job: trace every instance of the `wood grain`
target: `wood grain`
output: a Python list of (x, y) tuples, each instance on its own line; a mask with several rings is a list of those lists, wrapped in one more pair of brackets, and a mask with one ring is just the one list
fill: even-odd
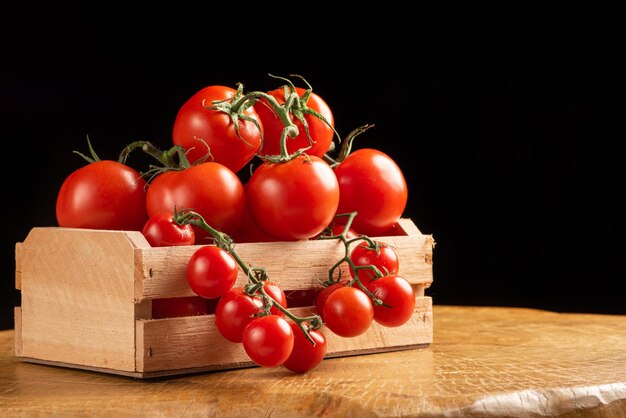
[[(320, 283), (328, 278), (328, 268), (344, 257), (344, 245), (336, 240), (313, 240), (308, 241), (237, 244), (235, 248), (240, 257), (251, 266), (265, 268), (271, 279), (280, 283), (284, 290), (310, 289), (319, 287)], [(137, 275), (136, 299), (188, 296), (195, 295), (188, 284), (185, 274), (188, 261), (191, 256), (200, 246), (144, 248), (136, 249)], [(406, 234), (376, 238), (386, 242), (396, 249), (400, 262), (400, 273), (411, 283), (428, 287), (433, 281), (432, 269), (433, 237), (420, 232), (410, 219), (401, 219), (398, 223), (398, 233)], [(244, 285), (248, 279), (240, 268), (237, 285)], [(347, 272), (347, 266), (345, 262), (342, 269)]]
[(135, 319), (133, 249), (128, 237), (139, 232), (117, 232), (63, 228), (33, 228), (20, 248), (21, 282), (21, 356), (124, 370), (135, 370), (134, 344), (135, 340), (134, 323)]
[(626, 316), (567, 314), (517, 308), (435, 306), (434, 311), (434, 336), (431, 348), (327, 359), (317, 368), (304, 375), (295, 375), (282, 368), (250, 368), (144, 381), (119, 376), (19, 362), (13, 354), (13, 331), (0, 331), (0, 410), (6, 416), (109, 416), (132, 417), (159, 416), (298, 417), (543, 417), (547, 416), (616, 418), (626, 416)]

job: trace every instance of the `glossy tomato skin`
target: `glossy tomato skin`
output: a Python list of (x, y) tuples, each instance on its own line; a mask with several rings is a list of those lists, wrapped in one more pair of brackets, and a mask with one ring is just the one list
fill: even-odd
[(207, 314), (208, 312), (208, 306), (203, 298), (196, 296), (189, 297), (180, 297), (161, 299), (156, 299), (152, 300), (152, 318), (157, 319), (177, 317), (192, 316)]
[(331, 222), (335, 214), (339, 201), (339, 185), (333, 171), (326, 162), (315, 156), (301, 155), (285, 163), (276, 163), (264, 162), (254, 171), (249, 180), (246, 196), (250, 216), (257, 226), (267, 234), (279, 240), (290, 241), (309, 239), (321, 233)]
[(374, 306), (374, 320), (383, 326), (392, 327), (396, 327), (402, 325), (408, 321), (413, 313), (415, 305), (415, 295), (412, 287), (407, 280), (400, 276), (396, 275), (390, 275), (371, 281), (367, 286), (368, 290), (381, 300), (385, 304), (390, 306)]
[[(310, 134), (313, 141), (311, 148), (306, 151), (307, 154), (321, 157), (328, 151), (334, 136), (334, 121), (333, 114), (328, 104), (316, 92), (311, 92), (306, 106), (322, 115), (331, 125), (312, 115), (305, 115), (304, 118), (307, 122)], [(254, 106), (263, 124), (264, 134), (263, 142), (259, 154), (263, 156), (272, 155), (280, 155), (280, 139), (284, 125), (267, 104), (266, 100), (262, 99)], [(309, 143), (303, 123), (291, 116), (293, 123), (298, 127), (299, 133), (296, 137), (287, 139), (287, 150), (290, 155), (299, 149), (308, 147)], [(279, 88), (267, 92), (281, 105), (285, 103), (284, 88)], [(301, 98), (306, 90), (296, 86), (296, 91)]]
[[(179, 209), (190, 209), (200, 214), (211, 227), (230, 235), (237, 231), (243, 218), (245, 209), (245, 195), (242, 183), (238, 176), (225, 166), (214, 162), (208, 162), (195, 165), (183, 170), (165, 172), (156, 176), (151, 182), (147, 190), (146, 201), (147, 212), (150, 217), (158, 212), (174, 211), (175, 207)], [(204, 229), (194, 226), (196, 244), (206, 244), (209, 235)]]
[(374, 318), (374, 310), (372, 302), (368, 295), (361, 290), (351, 286), (349, 287), (341, 287), (330, 294), (327, 299), (323, 307), (323, 319), (326, 326), (334, 333), (342, 337), (349, 338), (359, 336), (368, 330)]
[(171, 212), (161, 212), (153, 215), (147, 220), (142, 229), (142, 233), (152, 247), (175, 246), (193, 245), (195, 241), (195, 235), (192, 226), (188, 224), (184, 225), (180, 225), (174, 221), (174, 214)]
[(323, 360), (327, 352), (327, 343), (325, 335), (319, 330), (309, 330), (309, 334), (315, 343), (314, 345), (309, 341), (304, 333), (295, 322), (291, 321), (290, 325), (294, 334), (294, 345), (290, 356), (283, 364), (283, 366), (295, 373), (304, 373), (317, 367)]
[(242, 336), (242, 341), (244, 349), (253, 362), (262, 367), (276, 367), (281, 365), (287, 360), (293, 349), (294, 343), (294, 334), (288, 322), (282, 317), (274, 315), (269, 315), (257, 318), (249, 322), (244, 329)]
[(126, 230), (141, 231), (148, 218), (146, 211), (146, 182), (137, 171), (130, 167), (115, 161), (107, 160), (100, 160), (81, 167), (70, 174), (64, 181), (58, 193), (56, 203), (56, 217), (59, 226), (64, 227), (115, 230)]
[[(369, 248), (369, 243), (364, 240), (352, 249), (349, 257), (356, 267), (373, 265), (384, 275), (393, 274), (397, 274), (399, 270), (399, 258), (394, 248), (382, 242), (377, 241), (379, 252)], [(361, 268), (358, 271), (358, 277), (362, 284), (366, 286), (370, 282), (376, 277), (374, 270)], [(349, 266), (350, 275), (354, 278), (356, 273), (353, 268)]]
[[(277, 282), (271, 281), (266, 281), (264, 284), (264, 288), (265, 292), (281, 306), (286, 309), (288, 305), (286, 294), (282, 288)], [(284, 317), (286, 315), (275, 306), (274, 306), (269, 310), (271, 314)]]
[(319, 316), (324, 320), (324, 307), (329, 296), (336, 290), (340, 288), (345, 287), (348, 281), (345, 280), (332, 284), (321, 289), (318, 293), (315, 300), (316, 311)]
[(204, 246), (198, 249), (193, 253), (188, 262), (186, 272), (187, 280), (192, 290), (198, 295), (207, 299), (213, 299), (223, 296), (226, 292), (232, 288), (236, 281), (238, 274), (238, 266), (236, 261), (230, 253), (216, 246), (210, 246)]
[(390, 228), (402, 215), (407, 204), (408, 192), (406, 180), (400, 168), (394, 160), (386, 154), (376, 149), (363, 148), (352, 152), (338, 165), (334, 169), (340, 188), (340, 198), (338, 213), (348, 213), (358, 211), (352, 225), (359, 233), (370, 236), (377, 236)]
[(227, 86), (211, 85), (200, 90), (187, 100), (179, 110), (175, 119), (173, 129), (173, 144), (182, 146), (187, 151), (187, 157), (192, 164), (205, 156), (210, 148), (211, 155), (205, 161), (212, 161), (221, 163), (236, 173), (253, 159), (261, 144), (262, 124), (258, 115), (253, 107), (248, 108), (244, 113), (247, 117), (258, 120), (260, 129), (252, 122), (239, 119), (239, 138), (230, 116), (222, 111), (210, 109), (205, 106), (212, 106), (213, 100), (226, 100), (235, 96), (236, 90)]
[(220, 298), (215, 310), (215, 323), (218, 330), (223, 337), (232, 342), (238, 343), (242, 342), (242, 336), (245, 326), (251, 321), (257, 317), (253, 316), (263, 309), (263, 303), (260, 298), (249, 296), (242, 287), (233, 287)]

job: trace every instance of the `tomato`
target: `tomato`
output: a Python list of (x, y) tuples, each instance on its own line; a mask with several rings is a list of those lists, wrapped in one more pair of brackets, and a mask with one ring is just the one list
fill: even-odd
[[(378, 241), (379, 253), (369, 247), (368, 241), (362, 241), (350, 251), (350, 259), (357, 267), (370, 265), (376, 267), (383, 275), (394, 274), (398, 273), (399, 269), (399, 258), (394, 248), (382, 242)], [(374, 270), (363, 268), (358, 268), (358, 277), (362, 284), (366, 286), (373, 279), (377, 277)], [(350, 275), (354, 278), (355, 274), (353, 267), (349, 266)]]
[(215, 323), (221, 335), (229, 341), (237, 343), (242, 342), (242, 334), (245, 327), (249, 322), (257, 317), (253, 316), (263, 309), (263, 303), (260, 298), (249, 296), (242, 287), (233, 287), (220, 298), (215, 310)]
[(248, 209), (253, 220), (265, 233), (278, 239), (288, 241), (308, 239), (321, 233), (331, 222), (335, 214), (339, 201), (339, 189), (337, 179), (329, 165), (319, 157), (301, 155), (289, 161), (278, 163), (264, 162), (252, 174), (248, 182), (247, 197)]
[(396, 327), (404, 324), (409, 320), (414, 311), (415, 303), (415, 296), (413, 288), (407, 280), (400, 276), (396, 275), (390, 275), (372, 281), (367, 285), (367, 289), (388, 306), (374, 306), (374, 320), (380, 324), (389, 327)]
[[(271, 281), (266, 281), (264, 284), (264, 289), (268, 295), (284, 308), (288, 308), (286, 294), (278, 283)], [(270, 310), (270, 314), (281, 316), (285, 316), (284, 313), (274, 306)]]
[(239, 137), (230, 115), (222, 111), (209, 108), (214, 100), (225, 100), (233, 98), (238, 91), (227, 86), (211, 85), (198, 91), (185, 102), (179, 110), (174, 121), (173, 132), (173, 144), (182, 146), (186, 151), (188, 160), (192, 164), (201, 159), (206, 157), (210, 149), (210, 156), (204, 161), (213, 161), (223, 164), (234, 172), (238, 171), (251, 161), (261, 146), (262, 124), (253, 106), (243, 111), (246, 117), (257, 121), (258, 127), (251, 120), (238, 119), (238, 125)]
[[(146, 196), (146, 206), (149, 217), (161, 212), (173, 212), (175, 207), (191, 209), (200, 214), (211, 227), (230, 235), (239, 228), (245, 209), (245, 194), (241, 180), (232, 170), (221, 164), (213, 162), (205, 162), (182, 170), (165, 172), (158, 175), (150, 182)], [(195, 244), (204, 244), (209, 236), (208, 232), (201, 228), (194, 226)]]
[(158, 299), (152, 300), (152, 318), (155, 319), (176, 317), (193, 316), (207, 314), (209, 311), (206, 302), (203, 298), (196, 296), (190, 297), (181, 297)]
[(408, 196), (407, 184), (401, 169), (393, 159), (379, 150), (364, 148), (352, 152), (334, 168), (340, 186), (340, 200), (337, 213), (346, 213), (357, 212), (352, 225), (361, 234), (372, 236), (376, 236), (389, 229), (402, 215), (406, 207)]
[(160, 212), (151, 216), (143, 226), (142, 233), (152, 247), (172, 246), (193, 245), (195, 241), (195, 235), (192, 226), (188, 224), (184, 225), (180, 225), (174, 221), (174, 214), (171, 212)]
[(315, 300), (316, 311), (319, 316), (324, 320), (324, 306), (327, 300), (331, 293), (340, 288), (345, 287), (348, 282), (344, 280), (339, 282), (332, 284), (323, 288), (319, 291)]
[(294, 334), (288, 322), (282, 317), (274, 315), (268, 315), (256, 318), (247, 324), (243, 331), (242, 340), (243, 346), (246, 352), (253, 362), (262, 367), (275, 367), (283, 364), (289, 357), (293, 349), (294, 343)]
[(287, 301), (289, 307), (294, 307), (315, 306), (316, 299), (320, 291), (317, 287), (316, 289), (308, 289), (290, 290), (285, 292)]
[(373, 320), (374, 314), (374, 310), (372, 302), (368, 295), (358, 288), (352, 287), (341, 287), (331, 293), (328, 297), (323, 308), (323, 319), (327, 328), (328, 328), (334, 333), (342, 337), (355, 337), (360, 335), (368, 330)]
[[(254, 209), (246, 206), (240, 226), (232, 235), (233, 240), (237, 243), (267, 242), (275, 242), (280, 240), (270, 235), (269, 235), (259, 228), (252, 218), (250, 211)], [(248, 188), (248, 181), (243, 185), (246, 193)]]
[[(335, 133), (333, 129), (334, 125), (333, 115), (329, 105), (317, 94), (311, 91), (306, 106), (324, 117), (329, 124), (317, 117), (309, 114), (304, 115), (312, 141), (312, 146), (306, 152), (307, 154), (322, 157), (329, 149)], [(263, 124), (264, 135), (262, 146), (258, 153), (262, 156), (273, 155), (280, 155), (280, 140), (284, 125), (264, 98), (254, 106)], [(309, 140), (302, 122), (290, 115), (293, 123), (297, 126), (299, 133), (295, 138), (287, 138), (287, 150), (290, 155), (299, 149), (309, 147)], [(282, 106), (285, 102), (285, 91), (283, 87), (267, 92)], [(304, 88), (296, 87), (297, 94), (302, 98), (306, 91)]]
[(70, 174), (64, 181), (58, 193), (56, 203), (56, 216), (59, 227), (65, 227), (114, 230), (127, 230), (140, 231), (149, 217), (146, 212), (146, 182), (136, 170), (124, 164), (110, 160), (98, 160), (81, 167)]
[(317, 367), (323, 360), (327, 352), (327, 342), (324, 334), (319, 330), (309, 330), (309, 334), (315, 344), (308, 340), (305, 334), (293, 320), (290, 325), (294, 334), (294, 345), (291, 353), (289, 357), (283, 364), (283, 366), (295, 373), (304, 373)]
[(233, 287), (238, 275), (238, 266), (236, 261), (233, 256), (226, 251), (216, 246), (205, 246), (198, 249), (193, 253), (188, 262), (186, 272), (186, 277), (191, 288), (198, 295), (207, 299), (217, 298), (222, 296)]

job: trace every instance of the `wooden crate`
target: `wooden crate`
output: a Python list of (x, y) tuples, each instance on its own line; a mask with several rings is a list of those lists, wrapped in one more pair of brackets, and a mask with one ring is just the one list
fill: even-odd
[[(158, 319), (151, 319), (152, 299), (195, 295), (188, 284), (185, 275), (186, 264), (198, 246), (168, 247), (151, 247), (139, 231), (113, 231), (51, 227), (34, 227), (22, 243), (16, 243), (16, 288), (21, 290), (21, 306), (15, 308), (15, 351), (18, 358), (24, 361), (99, 371), (142, 378), (254, 366), (241, 345), (228, 341), (220, 335), (214, 324), (214, 315)], [(327, 357), (333, 357), (425, 347), (432, 343), (432, 300), (423, 292), (432, 282), (432, 253), (434, 242), (432, 236), (422, 234), (410, 219), (402, 218), (396, 225), (394, 235), (377, 238), (395, 246), (400, 260), (400, 273), (410, 281), (416, 292), (415, 313), (408, 323), (394, 329), (374, 324), (365, 334), (352, 338), (341, 338), (323, 327), (328, 343)], [(343, 257), (344, 245), (336, 240), (236, 244), (236, 251), (249, 265), (265, 268), (273, 281), (278, 281), (286, 291), (319, 287), (319, 281), (327, 278), (329, 267)], [(289, 309), (298, 316), (313, 313), (313, 306)], [(241, 271), (236, 285), (246, 284), (246, 278)]]

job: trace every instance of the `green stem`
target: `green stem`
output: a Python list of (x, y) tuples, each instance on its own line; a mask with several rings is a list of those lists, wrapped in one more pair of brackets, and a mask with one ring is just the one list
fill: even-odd
[[(230, 236), (217, 230), (209, 225), (200, 214), (191, 210), (184, 210), (178, 211), (175, 207), (174, 214), (174, 218), (175, 222), (181, 225), (188, 224), (196, 226), (205, 230), (210, 233), (213, 237), (217, 246), (229, 252), (246, 275), (251, 285), (245, 290), (251, 294), (259, 293), (264, 302), (264, 308), (266, 313), (274, 306), (286, 316), (296, 323), (300, 329), (304, 332), (307, 339), (315, 346), (315, 342), (309, 334), (309, 329), (319, 329), (322, 325), (322, 321), (320, 315), (313, 315), (305, 317), (299, 317), (293, 314), (281, 305), (266, 292), (262, 283), (270, 278), (264, 269), (252, 268), (242, 260), (235, 250), (235, 246), (234, 242)], [(305, 327), (305, 323), (309, 324), (309, 327)]]

